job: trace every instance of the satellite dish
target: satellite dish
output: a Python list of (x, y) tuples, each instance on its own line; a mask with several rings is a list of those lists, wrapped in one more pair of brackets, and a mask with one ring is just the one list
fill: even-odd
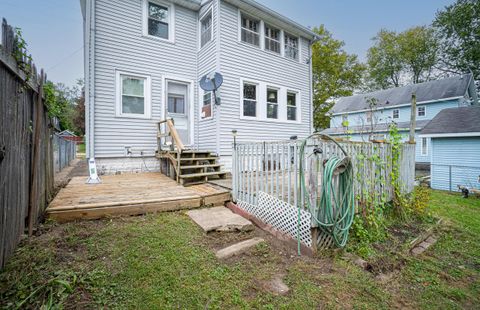
[(223, 82), (223, 77), (220, 73), (216, 72), (215, 72), (203, 76), (201, 79), (199, 83), (201, 88), (205, 91), (212, 91), (214, 95), (216, 105), (220, 105), (220, 98), (217, 98), (216, 93), (216, 92), (222, 84)]

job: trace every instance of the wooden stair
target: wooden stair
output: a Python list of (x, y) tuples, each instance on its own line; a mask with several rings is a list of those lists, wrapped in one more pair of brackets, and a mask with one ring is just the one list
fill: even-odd
[[(222, 165), (218, 163), (219, 159), (217, 155), (209, 151), (190, 150), (185, 148), (177, 133), (172, 120), (169, 119), (158, 123), (158, 131), (157, 135), (158, 145), (158, 149), (156, 155), (160, 162), (161, 172), (175, 180), (179, 183), (185, 186), (194, 185), (205, 183), (210, 179), (226, 178), (228, 172), (222, 171)], [(163, 126), (167, 130), (161, 130)]]

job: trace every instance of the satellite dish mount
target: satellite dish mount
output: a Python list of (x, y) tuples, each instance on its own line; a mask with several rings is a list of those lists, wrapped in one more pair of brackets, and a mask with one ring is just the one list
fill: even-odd
[(216, 93), (219, 88), (223, 83), (223, 77), (220, 73), (216, 72), (214, 72), (203, 76), (200, 81), (200, 86), (203, 90), (208, 92), (209, 91), (213, 92), (214, 97), (216, 106), (221, 104), (221, 100), (217, 95)]

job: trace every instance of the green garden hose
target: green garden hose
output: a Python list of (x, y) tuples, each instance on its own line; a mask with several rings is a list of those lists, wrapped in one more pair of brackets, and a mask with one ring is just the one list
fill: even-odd
[[(311, 214), (313, 226), (318, 226), (322, 232), (329, 235), (338, 247), (344, 247), (348, 239), (349, 230), (353, 222), (355, 210), (354, 203), (353, 176), (353, 168), (350, 158), (344, 149), (333, 139), (327, 135), (316, 133), (304, 140), (300, 148), (300, 183), (303, 195), (309, 196), (310, 192), (306, 184), (304, 169), (305, 153), (305, 147), (309, 139), (316, 137), (321, 137), (329, 139), (335, 143), (346, 156), (342, 159), (334, 155), (322, 163), (318, 163), (324, 165), (320, 198), (314, 199), (314, 206), (309, 198), (305, 199), (306, 207)], [(298, 218), (300, 225), (300, 205), (299, 203)], [(335, 177), (338, 173), (338, 182), (335, 182)], [(298, 245), (300, 246), (299, 234), (298, 237)]]

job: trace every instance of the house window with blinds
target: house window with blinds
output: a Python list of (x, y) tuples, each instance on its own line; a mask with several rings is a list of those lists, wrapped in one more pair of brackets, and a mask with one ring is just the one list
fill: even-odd
[(285, 34), (284, 39), (285, 37), (285, 57), (295, 60), (299, 60), (299, 41), (297, 37), (292, 36), (288, 34)]
[(212, 15), (211, 10), (209, 13), (204, 16), (201, 20), (201, 47), (202, 47), (207, 43), (212, 40)]
[(297, 119), (297, 93), (291, 92), (287, 92), (287, 120), (294, 121), (298, 120)]
[(169, 40), (169, 29), (170, 25), (169, 14), (169, 7), (165, 6), (152, 2), (147, 2), (148, 20), (148, 35), (156, 37), (163, 39)]
[(265, 25), (265, 50), (271, 51), (280, 54), (280, 48), (281, 44), (280, 43), (280, 30), (274, 28), (268, 25)]
[(261, 45), (260, 44), (260, 23), (259, 21), (246, 16), (242, 15), (241, 20), (241, 41), (257, 46)]

